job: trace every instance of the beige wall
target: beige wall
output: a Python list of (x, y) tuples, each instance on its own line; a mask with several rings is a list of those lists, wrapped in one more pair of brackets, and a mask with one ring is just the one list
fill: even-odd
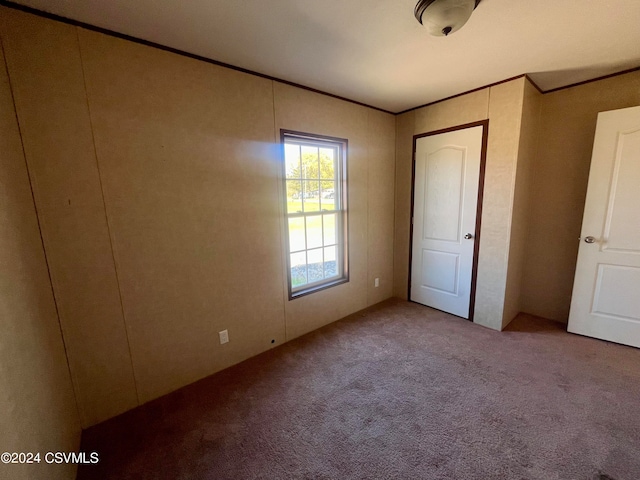
[[(102, 176), (103, 188), (138, 391), (141, 404), (269, 348), (273, 338), (277, 344), (284, 342), (282, 280), (277, 185), (277, 161), (266, 161), (273, 156), (273, 106), (271, 82), (223, 68), (82, 29), (79, 34), (97, 155)], [(217, 331), (229, 329), (230, 343), (220, 347)]]
[(587, 183), (597, 116), (598, 112), (640, 105), (640, 71), (630, 73), (542, 95), (541, 103), (540, 143), (532, 181), (530, 221), (522, 296), (522, 311), (544, 317), (566, 322), (568, 318)]
[(511, 219), (519, 142), (525, 80), (521, 78), (451, 99), (398, 116), (397, 131), (395, 221), (394, 294), (405, 299), (407, 295), (410, 223), (412, 154), (411, 149), (413, 135), (446, 128), (489, 118), (489, 130), (479, 257), (475, 313), (474, 322), (499, 330), (503, 327), (503, 317), (509, 246), (511, 230)]
[[(80, 426), (62, 339), (42, 245), (7, 74), (3, 54), (0, 48), (0, 307), (0, 452), (31, 452), (74, 451), (80, 446)], [(71, 465), (48, 465), (44, 463), (32, 465), (0, 464), (0, 479), (70, 479), (75, 477), (75, 467)]]
[[(24, 142), (53, 279), (76, 392), (85, 427), (164, 394), (392, 295), (395, 146), (395, 119), (392, 115), (149, 47), (3, 8), (2, 34), (7, 43), (9, 75), (16, 84), (17, 114), (24, 131)], [(280, 161), (277, 145), (280, 127), (349, 139), (349, 174), (350, 283), (289, 301), (286, 292)], [(219, 346), (218, 330), (229, 329), (230, 343)], [(373, 287), (373, 278), (380, 278), (380, 288)]]
[(512, 195), (513, 201), (511, 217), (511, 227), (504, 311), (503, 316), (503, 329), (522, 309), (522, 295), (523, 273), (527, 255), (527, 239), (529, 231), (530, 215), (530, 188), (532, 181), (533, 169), (537, 154), (539, 135), (540, 106), (542, 94), (527, 80), (525, 83), (516, 174), (512, 186), (513, 191)]
[(395, 211), (394, 220), (394, 273), (393, 296), (407, 300), (408, 293), (409, 279), (410, 233), (411, 209), (411, 192), (412, 162), (407, 159), (412, 159), (412, 138), (415, 133), (415, 124), (416, 110), (396, 116), (396, 161), (394, 207)]
[[(394, 116), (276, 82), (274, 86), (276, 131), (288, 129), (349, 139), (348, 180), (350, 279), (348, 283), (285, 303), (287, 338), (293, 338), (313, 330), (344, 316), (392, 296), (393, 260), (393, 217), (395, 120)], [(374, 287), (374, 278), (380, 278), (380, 287)], [(282, 288), (286, 290), (285, 279)]]
[(512, 216), (514, 200), (514, 186), (516, 174), (525, 79), (521, 78), (516, 80), (498, 85), (490, 88), (489, 115), (489, 131), (483, 205), (476, 297), (476, 316), (474, 321), (498, 331), (514, 318), (504, 319), (504, 310), (510, 242)]
[[(394, 248), (394, 223), (395, 167), (395, 136), (396, 121), (395, 117), (374, 110), (368, 109), (367, 139), (368, 157), (368, 199), (367, 203), (368, 225), (368, 292), (367, 305), (372, 305), (392, 296), (394, 276), (393, 266)], [(379, 288), (374, 286), (375, 277), (380, 279)]]
[(124, 323), (94, 148), (76, 31), (75, 27), (8, 9), (3, 9), (1, 28), (9, 73), (11, 77), (26, 157), (41, 221), (43, 238), (51, 269), (51, 278), (56, 296), (74, 384), (83, 425), (90, 425), (136, 406), (137, 400), (126, 332)]

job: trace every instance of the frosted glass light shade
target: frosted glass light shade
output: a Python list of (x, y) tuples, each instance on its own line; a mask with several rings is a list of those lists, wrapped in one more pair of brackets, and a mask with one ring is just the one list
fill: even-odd
[(455, 32), (465, 25), (473, 12), (478, 2), (475, 0), (421, 0), (416, 6), (414, 13), (419, 22), (423, 24), (427, 29), (428, 33), (434, 36), (445, 36)]

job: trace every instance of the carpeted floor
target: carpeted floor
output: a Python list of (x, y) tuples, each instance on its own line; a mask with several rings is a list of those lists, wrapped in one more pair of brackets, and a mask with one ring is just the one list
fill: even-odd
[(392, 299), (281, 346), (86, 431), (83, 436), (82, 451), (99, 451), (100, 464), (80, 467), (78, 479), (505, 479), (640, 480), (640, 350), (568, 334), (560, 324), (522, 315), (504, 333), (495, 332), (423, 306)]

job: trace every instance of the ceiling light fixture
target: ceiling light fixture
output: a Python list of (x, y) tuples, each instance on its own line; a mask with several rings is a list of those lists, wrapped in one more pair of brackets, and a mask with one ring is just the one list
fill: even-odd
[(434, 36), (446, 36), (459, 30), (469, 19), (474, 10), (481, 0), (420, 0), (415, 7), (414, 14), (417, 20), (426, 27), (428, 32)]

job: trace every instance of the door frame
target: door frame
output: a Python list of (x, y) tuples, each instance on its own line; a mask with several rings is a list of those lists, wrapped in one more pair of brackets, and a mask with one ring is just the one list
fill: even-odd
[(413, 228), (415, 184), (416, 156), (417, 140), (422, 138), (480, 126), (483, 126), (479, 178), (476, 214), (476, 222), (474, 236), (475, 242), (474, 247), (470, 296), (469, 316), (468, 320), (473, 322), (475, 310), (475, 301), (481, 224), (487, 150), (489, 126), (489, 119), (483, 120), (442, 129), (414, 135), (413, 137), (412, 158), (411, 197), (410, 227), (409, 244), (409, 259), (408, 292), (408, 301), (415, 303), (411, 299), (412, 260), (413, 254)]

